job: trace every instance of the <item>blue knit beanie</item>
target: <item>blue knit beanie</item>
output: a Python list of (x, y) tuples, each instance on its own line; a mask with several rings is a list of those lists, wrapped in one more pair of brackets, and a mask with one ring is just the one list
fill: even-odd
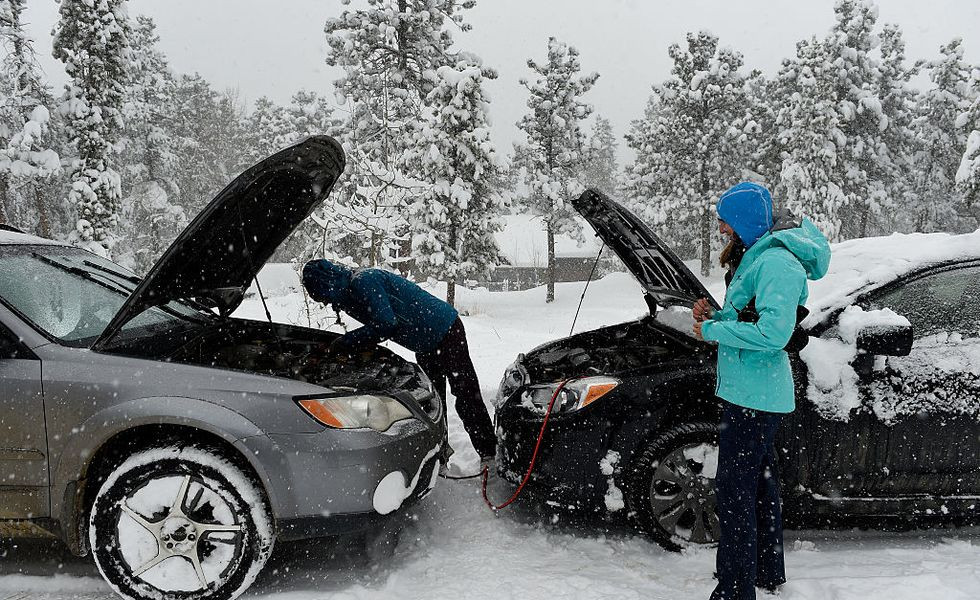
[(716, 206), (719, 217), (733, 229), (746, 247), (750, 247), (773, 227), (773, 204), (771, 194), (765, 187), (755, 183), (743, 182), (732, 187), (722, 194)]

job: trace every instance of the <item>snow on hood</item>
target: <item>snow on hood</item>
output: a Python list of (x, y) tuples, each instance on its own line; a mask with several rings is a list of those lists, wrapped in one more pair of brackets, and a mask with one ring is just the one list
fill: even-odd
[(870, 289), (897, 279), (917, 269), (954, 260), (980, 259), (980, 230), (967, 234), (930, 233), (894, 234), (887, 236), (857, 239), (833, 244), (831, 258), (827, 275), (818, 281), (810, 282), (810, 294), (807, 305), (812, 314), (802, 323), (806, 327), (811, 327), (820, 323), (832, 312), (853, 302), (855, 298)]

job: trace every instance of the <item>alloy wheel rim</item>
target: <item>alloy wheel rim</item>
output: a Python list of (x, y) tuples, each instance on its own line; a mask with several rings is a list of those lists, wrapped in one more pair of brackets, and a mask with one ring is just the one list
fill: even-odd
[(650, 482), (650, 502), (654, 517), (661, 528), (673, 537), (697, 544), (712, 544), (720, 540), (720, 522), (717, 515), (717, 503), (715, 489), (715, 474), (710, 466), (706, 469), (707, 460), (703, 458), (708, 452), (714, 452), (716, 461), (717, 445), (700, 443), (683, 445), (674, 450), (658, 463)]
[[(116, 547), (132, 576), (164, 592), (197, 592), (217, 587), (240, 560), (244, 549), (244, 526), (234, 515), (233, 507), (204, 479), (184, 474), (152, 478), (125, 496), (118, 506), (119, 512), (115, 528)], [(161, 492), (174, 487), (177, 491), (169, 496)]]

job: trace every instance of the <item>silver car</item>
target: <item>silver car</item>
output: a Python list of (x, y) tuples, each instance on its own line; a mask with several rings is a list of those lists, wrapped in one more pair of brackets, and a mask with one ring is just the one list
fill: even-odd
[(254, 581), (277, 541), (351, 533), (379, 527), (433, 489), (447, 437), (442, 404), (419, 368), (381, 347), (344, 361), (327, 357), (326, 348), (337, 335), (310, 329), (231, 317), (253, 278), (277, 247), (329, 193), (344, 167), (343, 149), (329, 137), (314, 137), (272, 156), (239, 176), (187, 227), (144, 279), (84, 250), (16, 232), (0, 231), (0, 532), (4, 536), (44, 535), (61, 537), (75, 554), (92, 553), (101, 572), (116, 591), (127, 598), (234, 598)]

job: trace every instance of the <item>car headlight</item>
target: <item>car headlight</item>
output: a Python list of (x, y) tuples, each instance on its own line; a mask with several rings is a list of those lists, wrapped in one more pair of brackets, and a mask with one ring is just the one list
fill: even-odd
[(326, 426), (338, 429), (370, 428), (380, 432), (386, 431), (393, 423), (413, 417), (412, 413), (402, 404), (392, 397), (365, 394), (353, 396), (338, 396), (297, 399), (297, 404), (316, 421)]
[[(616, 378), (598, 376), (579, 379), (570, 382), (562, 388), (554, 403), (553, 414), (574, 412), (583, 408), (607, 394), (618, 386), (622, 382)], [(522, 395), (522, 404), (538, 413), (544, 414), (560, 383), (551, 384), (529, 387)]]
[(524, 356), (522, 353), (505, 371), (499, 386), (498, 391), (493, 403), (495, 408), (499, 408), (519, 389), (525, 384), (528, 378), (526, 370), (522, 365)]

